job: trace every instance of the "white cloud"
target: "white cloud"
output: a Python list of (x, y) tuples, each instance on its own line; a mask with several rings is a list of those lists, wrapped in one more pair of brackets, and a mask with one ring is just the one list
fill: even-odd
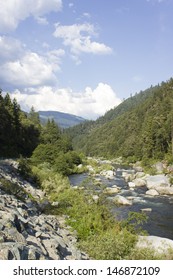
[(65, 55), (65, 51), (62, 49), (55, 49), (47, 51), (43, 54), (39, 54), (30, 50), (25, 47), (27, 46), (23, 44), (18, 40), (14, 38), (6, 36), (0, 36), (0, 82), (2, 87), (2, 84), (4, 88), (12, 88), (19, 87), (19, 88), (35, 86), (41, 86), (46, 84), (51, 85), (55, 85), (57, 82), (57, 71), (61, 71), (61, 61), (63, 56)]
[(80, 24), (67, 25), (63, 26), (58, 23), (55, 26), (55, 32), (52, 34), (57, 38), (62, 38), (63, 40), (63, 44), (66, 46), (70, 47), (70, 50), (73, 55), (74, 56), (78, 57), (80, 53), (105, 54), (109, 54), (112, 53), (112, 49), (104, 44), (93, 41), (92, 40), (92, 36), (96, 36), (96, 32), (95, 29), (93, 25), (88, 23)]
[(37, 18), (49, 13), (52, 11), (60, 11), (62, 7), (62, 0), (10, 0), (0, 0), (0, 32), (5, 32), (10, 31), (16, 29), (20, 21), (24, 20), (25, 19), (30, 16), (33, 16)]
[(64, 54), (62, 49), (59, 50), (53, 50), (49, 52), (44, 56), (40, 56), (39, 54), (29, 51), (25, 52), (20, 58), (2, 63), (1, 66), (0, 78), (8, 84), (22, 88), (20, 87), (40, 86), (46, 84), (54, 84), (58, 81), (54, 72), (60, 69), (60, 57)]
[(5, 36), (0, 36), (0, 63), (10, 60), (14, 60), (20, 57), (23, 52), (23, 51), (25, 47), (20, 41), (11, 37)]
[(48, 25), (49, 24), (47, 18), (46, 17), (42, 17), (38, 16), (37, 18), (36, 16), (36, 22), (37, 20), (38, 24), (43, 25)]
[(12, 98), (16, 98), (24, 110), (29, 110), (33, 105), (36, 110), (55, 110), (69, 113), (77, 115), (82, 116), (89, 119), (94, 119), (103, 114), (108, 110), (118, 105), (121, 101), (116, 95), (112, 88), (108, 84), (99, 83), (97, 87), (93, 90), (89, 86), (82, 92), (73, 92), (71, 88), (54, 89), (51, 87), (46, 86), (37, 88), (27, 88), (23, 94), (18, 89), (12, 94)]

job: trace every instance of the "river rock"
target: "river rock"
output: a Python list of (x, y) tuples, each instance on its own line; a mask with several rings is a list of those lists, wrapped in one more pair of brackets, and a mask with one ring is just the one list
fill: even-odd
[(117, 204), (129, 206), (132, 205), (132, 202), (126, 198), (120, 195), (118, 195), (114, 197), (113, 201)]
[(161, 187), (156, 187), (155, 190), (161, 195), (173, 195), (173, 186), (169, 187), (165, 187), (159, 186)]
[(137, 179), (133, 180), (133, 184), (134, 183), (136, 187), (142, 187), (146, 186), (146, 181), (144, 179), (140, 178), (135, 178)]
[(127, 171), (123, 171), (122, 174), (122, 176), (126, 182), (129, 182), (134, 180), (135, 178), (135, 174), (133, 173), (128, 173)]
[(163, 173), (164, 170), (166, 166), (161, 162), (157, 162), (157, 163), (152, 166), (156, 169), (157, 174), (158, 173)]
[(140, 210), (143, 212), (151, 212), (152, 210), (152, 208), (144, 208)]
[(136, 186), (134, 182), (128, 182), (129, 189), (130, 188), (135, 188)]
[(100, 175), (107, 177), (106, 178), (111, 180), (114, 179), (115, 175), (115, 171), (111, 170), (104, 170), (100, 172)]
[(141, 165), (141, 162), (137, 161), (139, 162), (135, 162), (137, 163), (133, 164), (133, 168), (134, 168), (136, 172), (143, 172), (143, 169)]
[(159, 195), (158, 191), (154, 189), (151, 189), (147, 191), (146, 194), (147, 195), (154, 196), (158, 196)]
[(148, 176), (145, 178), (146, 182), (146, 185), (148, 189), (157, 189), (159, 187), (163, 187), (165, 188), (170, 187), (169, 178), (167, 176), (163, 175), (156, 175), (152, 176)]
[(135, 177), (137, 178), (141, 178), (145, 176), (146, 174), (144, 172), (140, 171), (141, 172), (136, 172)]
[(106, 194), (115, 194), (119, 192), (120, 191), (120, 187), (115, 186), (113, 187), (106, 187), (103, 192)]
[(144, 248), (153, 249), (156, 253), (163, 254), (169, 253), (170, 248), (171, 249), (173, 250), (173, 240), (167, 239), (168, 238), (163, 238), (155, 236), (139, 236), (138, 241), (136, 245), (136, 248)]

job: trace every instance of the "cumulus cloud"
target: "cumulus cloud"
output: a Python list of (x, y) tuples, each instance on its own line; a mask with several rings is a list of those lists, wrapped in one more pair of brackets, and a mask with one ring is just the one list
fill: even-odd
[(42, 16), (51, 12), (52, 11), (60, 11), (62, 7), (62, 0), (10, 0), (0, 0), (0, 32), (5, 32), (10, 31), (16, 29), (20, 21), (24, 20), (25, 19), (30, 16), (33, 16), (37, 18), (37, 19)]
[(25, 46), (18, 40), (14, 38), (6, 36), (0, 36), (0, 63), (10, 60), (15, 60), (15, 59), (20, 57), (23, 53)]
[(108, 46), (105, 45), (105, 44), (92, 41), (92, 37), (96, 35), (97, 35), (95, 29), (94, 25), (87, 23), (82, 24), (64, 25), (60, 25), (58, 22), (55, 26), (55, 30), (53, 34), (56, 38), (60, 38), (64, 41), (63, 42), (64, 45), (69, 47), (71, 52), (74, 57), (78, 57), (80, 53), (104, 54), (108, 54), (112, 53), (112, 49)]
[(91, 87), (87, 87), (83, 92), (74, 92), (69, 88), (55, 89), (51, 87), (46, 86), (42, 87), (38, 87), (37, 89), (31, 88), (25, 89), (25, 91), (20, 93), (19, 89), (12, 93), (12, 98), (16, 98), (20, 104), (23, 109), (27, 111), (33, 106), (34, 106), (36, 110), (53, 110), (70, 113), (75, 115), (82, 116), (88, 119), (95, 119), (104, 114), (108, 110), (118, 105), (121, 101), (116, 95), (112, 88), (108, 85), (103, 83), (99, 83), (97, 87), (93, 91)]
[(1, 68), (1, 72), (0, 76), (5, 80), (11, 84), (21, 87), (22, 86), (37, 86), (42, 84), (46, 82), (48, 83), (52, 82), (55, 78), (52, 72), (52, 69), (50, 64), (46, 62), (44, 58), (35, 53), (31, 52), (27, 53), (19, 60), (14, 61), (5, 63)]
[[(1, 69), (0, 76), (1, 80), (7, 84), (11, 84), (13, 86), (21, 88), (24, 87), (39, 86), (47, 84), (54, 84), (57, 82), (57, 78), (55, 72), (60, 69), (60, 58), (64, 55), (64, 51), (60, 49), (54, 50), (48, 52), (43, 56), (40, 55), (34, 52), (24, 50), (20, 57), (10, 60), (8, 56), (7, 61), (0, 63)], [(20, 48), (20, 44), (19, 47), (16, 42), (17, 47), (13, 55), (13, 51), (11, 51), (11, 57), (16, 53), (17, 48)], [(5, 46), (4, 44), (4, 49), (6, 49)], [(7, 54), (10, 55), (10, 53)]]

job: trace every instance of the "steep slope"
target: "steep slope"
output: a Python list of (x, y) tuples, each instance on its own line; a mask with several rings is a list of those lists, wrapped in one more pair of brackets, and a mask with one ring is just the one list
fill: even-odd
[(22, 178), (18, 173), (18, 163), (12, 160), (0, 160), (0, 260), (60, 260), (83, 259), (89, 258), (77, 248), (77, 240), (75, 236), (65, 224), (65, 219), (63, 215), (59, 216), (49, 215), (44, 214), (44, 208), (50, 204), (45, 196), (44, 192)]
[(86, 121), (84, 118), (74, 115), (66, 113), (55, 111), (39, 111), (39, 116), (42, 123), (44, 123), (49, 119), (54, 119), (55, 123), (59, 125), (60, 127), (65, 128), (71, 127), (80, 123), (82, 123)]
[[(169, 81), (160, 85), (153, 87), (130, 98), (121, 103), (118, 107), (109, 111), (101, 118), (100, 118), (95, 122), (84, 123), (85, 126), (80, 125), (69, 131), (69, 132), (72, 137), (75, 144), (75, 148), (85, 152), (89, 155), (95, 155), (109, 157), (121, 156), (128, 157), (133, 157), (134, 159), (151, 158), (163, 158), (167, 154), (171, 154), (172, 129), (173, 107), (173, 79), (170, 79)], [(75, 137), (73, 133), (77, 135)]]

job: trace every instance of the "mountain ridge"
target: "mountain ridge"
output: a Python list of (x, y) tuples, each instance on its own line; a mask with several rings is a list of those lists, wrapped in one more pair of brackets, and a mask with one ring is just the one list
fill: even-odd
[(71, 114), (58, 111), (51, 110), (45, 111), (40, 111), (42, 110), (38, 111), (39, 116), (42, 123), (44, 123), (49, 119), (54, 119), (55, 123), (57, 123), (60, 127), (65, 128), (71, 127), (76, 125), (78, 124), (86, 121), (87, 120), (79, 116)]

